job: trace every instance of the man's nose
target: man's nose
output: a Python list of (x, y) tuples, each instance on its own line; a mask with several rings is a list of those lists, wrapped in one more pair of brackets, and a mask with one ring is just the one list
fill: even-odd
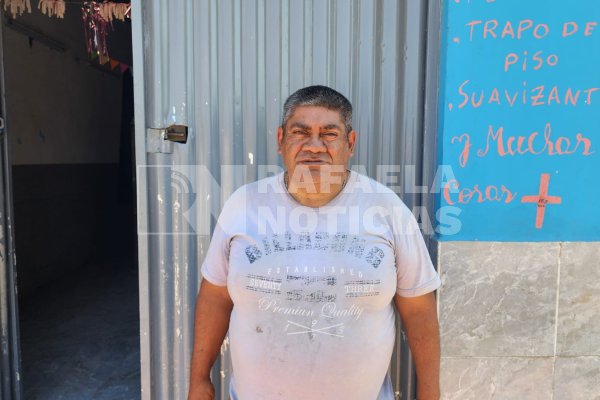
[(305, 151), (318, 152), (322, 152), (326, 151), (326, 145), (319, 133), (313, 134), (308, 137), (303, 147)]

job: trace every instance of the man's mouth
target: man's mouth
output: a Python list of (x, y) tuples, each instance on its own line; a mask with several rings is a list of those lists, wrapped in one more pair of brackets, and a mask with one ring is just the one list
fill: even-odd
[(324, 165), (328, 164), (325, 160), (317, 159), (303, 159), (305, 160), (301, 160), (296, 164), (303, 165)]

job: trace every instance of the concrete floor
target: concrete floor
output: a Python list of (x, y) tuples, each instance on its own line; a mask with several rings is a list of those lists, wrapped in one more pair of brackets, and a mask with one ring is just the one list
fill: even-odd
[(116, 262), (97, 262), (84, 267), (78, 275), (41, 289), (20, 304), (20, 320), (24, 398), (28, 400), (81, 400), (94, 399), (103, 400), (140, 399), (138, 295), (137, 268), (134, 263), (120, 260)]

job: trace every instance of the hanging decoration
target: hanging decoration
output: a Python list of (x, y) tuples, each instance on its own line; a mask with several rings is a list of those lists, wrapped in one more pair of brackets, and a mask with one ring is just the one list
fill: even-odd
[(109, 22), (100, 15), (100, 4), (95, 1), (90, 1), (88, 2), (84, 2), (82, 9), (82, 15), (85, 33), (86, 49), (89, 54), (95, 52), (100, 56), (108, 56), (107, 41)]
[(111, 22), (115, 19), (123, 21), (127, 18), (130, 18), (131, 4), (127, 3), (102, 2), (104, 3), (100, 3), (99, 12), (100, 14), (106, 21)]
[[(108, 34), (114, 20), (123, 21), (131, 18), (131, 4), (108, 1), (66, 0), (39, 0), (38, 4), (38, 8), (42, 14), (52, 17), (64, 19), (65, 12), (67, 4), (80, 4), (81, 6), (85, 37), (85, 45), (87, 53), (93, 60), (97, 60), (100, 65), (107, 65), (112, 70), (116, 70), (117, 66), (122, 74), (131, 67), (119, 61), (110, 58), (108, 54), (107, 40)], [(26, 11), (31, 14), (31, 0), (4, 0), (4, 10), (10, 13), (14, 19), (22, 14)]]
[(14, 19), (17, 15), (22, 15), (26, 11), (31, 14), (31, 5), (30, 0), (4, 0), (4, 10), (10, 12)]
[(42, 13), (42, 14), (46, 15), (50, 17), (56, 16), (58, 18), (64, 19), (65, 7), (65, 0), (40, 0), (38, 4), (38, 8)]
[(89, 55), (95, 52), (100, 58), (101, 64), (104, 59), (108, 57), (107, 39), (109, 28), (112, 28), (112, 21), (115, 19), (122, 21), (130, 17), (130, 4), (109, 2), (85, 1), (82, 8), (82, 12), (86, 41), (86, 49)]
[(92, 53), (90, 57), (92, 62), (96, 62), (100, 65), (104, 66), (109, 67), (112, 72), (118, 70), (122, 74), (131, 69), (131, 66), (125, 63), (107, 56), (98, 55), (97, 53)]

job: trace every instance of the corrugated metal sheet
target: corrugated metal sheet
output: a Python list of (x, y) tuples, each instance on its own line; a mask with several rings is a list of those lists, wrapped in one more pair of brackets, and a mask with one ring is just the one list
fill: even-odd
[(16, 261), (14, 249), (14, 237), (12, 189), (12, 172), (8, 147), (8, 138), (5, 133), (4, 118), (6, 114), (3, 39), (4, 12), (0, 12), (0, 399), (21, 399), (22, 393), (22, 383), (20, 377), (21, 368), (20, 361), (19, 318), (17, 299), (16, 272)]
[[(311, 84), (327, 84), (347, 95), (355, 107), (354, 125), (359, 134), (358, 150), (353, 162), (375, 177), (378, 165), (413, 165), (417, 185), (423, 177), (423, 159), (433, 165), (434, 149), (424, 149), (423, 128), (425, 95), (427, 0), (133, 0), (134, 79), (136, 91), (136, 152), (138, 168), (138, 191), (142, 368), (143, 399), (185, 399), (192, 340), (194, 303), (199, 283), (199, 267), (208, 245), (210, 229), (221, 204), (234, 189), (261, 176), (261, 165), (279, 165), (276, 147), (276, 135), (284, 99), (298, 88)], [(174, 123), (189, 125), (190, 136), (187, 144), (172, 144), (172, 153), (146, 153), (146, 128), (167, 126)], [(414, 398), (414, 380), (407, 349), (405, 345), (398, 347), (393, 373), (396, 386), (402, 382), (402, 399)], [(400, 193), (409, 207), (420, 203), (420, 194)], [(228, 364), (225, 356), (221, 363), (222, 386), (227, 382)], [(227, 398), (225, 389), (217, 388), (220, 398)]]

